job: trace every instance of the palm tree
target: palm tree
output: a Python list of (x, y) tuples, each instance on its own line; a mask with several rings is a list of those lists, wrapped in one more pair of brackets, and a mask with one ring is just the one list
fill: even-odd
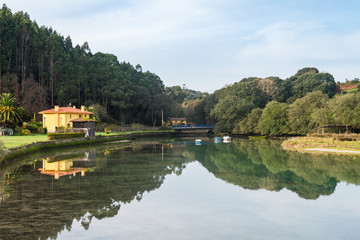
[(20, 110), (16, 105), (16, 101), (15, 100), (10, 93), (2, 93), (0, 96), (0, 121), (3, 126), (8, 127), (17, 123), (21, 121), (21, 117)]

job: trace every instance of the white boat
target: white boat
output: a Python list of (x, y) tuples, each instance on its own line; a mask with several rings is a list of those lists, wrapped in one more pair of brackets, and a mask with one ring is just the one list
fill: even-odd
[(195, 143), (201, 143), (203, 141), (201, 139), (197, 139), (196, 138)]
[(224, 136), (223, 138), (223, 142), (226, 143), (232, 142), (231, 141), (231, 137), (229, 136)]

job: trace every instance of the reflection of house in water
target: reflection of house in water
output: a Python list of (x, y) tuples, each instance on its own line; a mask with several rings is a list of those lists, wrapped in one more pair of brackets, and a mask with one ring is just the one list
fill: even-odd
[(85, 176), (85, 172), (91, 168), (92, 167), (94, 167), (94, 161), (91, 160), (95, 158), (95, 152), (85, 152), (84, 157), (80, 158), (72, 159), (68, 159), (54, 162), (54, 160), (49, 158), (43, 159), (42, 166), (42, 168), (37, 169), (39, 170), (41, 174), (50, 175), (55, 177), (55, 179), (58, 179), (63, 176), (76, 176), (77, 172), (81, 174), (81, 176)]

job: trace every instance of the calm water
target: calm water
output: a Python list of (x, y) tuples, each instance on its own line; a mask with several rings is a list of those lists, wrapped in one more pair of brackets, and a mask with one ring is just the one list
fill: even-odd
[(267, 239), (359, 239), (360, 209), (360, 157), (355, 157), (314, 155), (283, 151), (278, 142), (238, 140), (231, 143), (212, 144), (209, 140), (201, 145), (193, 145), (193, 139), (172, 141), (150, 142), (125, 147), (120, 145), (104, 145), (94, 149), (79, 149), (72, 151), (40, 156), (0, 170), (0, 239)]

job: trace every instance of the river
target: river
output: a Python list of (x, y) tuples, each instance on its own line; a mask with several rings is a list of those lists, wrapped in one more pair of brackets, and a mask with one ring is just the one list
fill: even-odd
[(279, 141), (257, 140), (235, 140), (230, 143), (214, 143), (212, 139), (204, 139), (200, 145), (194, 143), (194, 139), (162, 139), (133, 142), (128, 145), (114, 143), (85, 148), (42, 154), (0, 169), (0, 239), (360, 239), (358, 224), (360, 220), (360, 157), (302, 153), (282, 150)]

